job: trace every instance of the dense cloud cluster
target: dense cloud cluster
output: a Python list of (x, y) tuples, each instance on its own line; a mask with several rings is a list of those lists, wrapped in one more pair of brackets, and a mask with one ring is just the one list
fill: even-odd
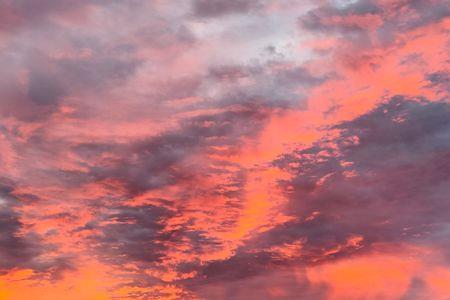
[[(424, 100), (410, 100), (400, 96), (396, 96), (367, 114), (335, 126), (339, 133), (338, 137), (317, 142), (313, 147), (300, 150), (285, 155), (275, 161), (276, 165), (293, 173), (294, 177), (288, 181), (281, 181), (290, 199), (288, 212), (297, 218), (292, 224), (286, 224), (272, 233), (280, 242), (290, 242), (301, 237), (306, 237), (305, 249), (311, 247), (312, 254), (336, 249), (332, 256), (342, 255), (350, 248), (366, 248), (376, 243), (426, 242), (447, 231), (448, 224), (446, 213), (449, 205), (447, 188), (450, 175), (448, 171), (449, 152), (450, 106), (444, 102), (431, 103)], [(354, 236), (358, 237), (357, 243), (347, 244)], [(439, 237), (434, 244), (439, 244)]]
[(1, 182), (0, 197), (0, 231), (1, 235), (0, 242), (0, 274), (6, 274), (9, 270), (17, 268), (33, 269), (37, 272), (54, 279), (60, 278), (62, 272), (72, 268), (71, 258), (63, 254), (50, 255), (53, 251), (55, 246), (45, 241), (44, 237), (32, 232), (23, 232), (26, 225), (20, 220), (21, 216), (18, 210), (21, 204), (15, 196), (11, 195), (13, 188), (10, 181), (2, 178)]

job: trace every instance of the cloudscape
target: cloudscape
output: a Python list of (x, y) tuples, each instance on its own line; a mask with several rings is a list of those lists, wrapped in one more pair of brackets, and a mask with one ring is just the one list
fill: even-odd
[(450, 1), (444, 0), (89, 0), (0, 0), (0, 300), (179, 300), (450, 300)]

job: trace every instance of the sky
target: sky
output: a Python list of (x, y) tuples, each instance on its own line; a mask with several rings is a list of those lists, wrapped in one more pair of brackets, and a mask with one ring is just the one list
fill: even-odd
[(0, 300), (156, 300), (255, 300), (450, 300), (450, 4), (449, 0), (111, 0), (0, 0)]

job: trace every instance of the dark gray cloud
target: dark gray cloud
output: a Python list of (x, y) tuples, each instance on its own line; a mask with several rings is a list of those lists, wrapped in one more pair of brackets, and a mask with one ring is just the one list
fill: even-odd
[(296, 217), (296, 221), (285, 224), (273, 230), (268, 240), (281, 243), (303, 238), (307, 239), (304, 249), (307, 253), (316, 251), (325, 252), (341, 245), (342, 251), (337, 256), (356, 249), (345, 249), (345, 243), (353, 235), (363, 236), (360, 245), (367, 249), (375, 242), (397, 242), (408, 241), (416, 244), (425, 240), (437, 246), (437, 241), (431, 242), (427, 237), (433, 232), (441, 232), (448, 222), (449, 190), (450, 173), (448, 164), (450, 152), (450, 106), (444, 102), (428, 102), (424, 100), (414, 101), (397, 96), (368, 113), (352, 121), (342, 123), (333, 128), (340, 130), (339, 137), (322, 141), (312, 147), (285, 155), (275, 162), (275, 165), (292, 172), (295, 178), (280, 183), (288, 190), (287, 195), (290, 199), (288, 213)]
[[(122, 56), (115, 56), (99, 50), (90, 57), (82, 58), (54, 58), (33, 49), (28, 50), (27, 58), (17, 63), (15, 58), (23, 50), (13, 49), (19, 53), (7, 53), (0, 58), (10, 70), (0, 81), (1, 94), (0, 107), (0, 113), (6, 116), (13, 116), (24, 121), (43, 121), (57, 111), (66, 96), (72, 96), (102, 90), (123, 82), (133, 75), (140, 64), (139, 60)], [(17, 78), (23, 77), (22, 82)]]
[(230, 152), (236, 151), (242, 141), (242, 138), (258, 134), (268, 116), (264, 108), (256, 106), (242, 107), (235, 110), (216, 114), (198, 116), (181, 121), (179, 129), (167, 132), (155, 137), (128, 145), (112, 145), (108, 146), (96, 145), (81, 145), (74, 148), (77, 153), (85, 158), (100, 156), (105, 152), (111, 151), (119, 157), (107, 166), (92, 167), (91, 174), (99, 179), (115, 179), (124, 183), (131, 193), (140, 193), (144, 191), (189, 181), (202, 172), (214, 171), (203, 165), (198, 161), (193, 160), (197, 155), (215, 152), (214, 146), (226, 146)]
[(427, 292), (427, 285), (423, 279), (416, 277), (411, 280), (411, 281), (407, 291), (406, 292), (399, 300), (424, 300), (429, 299), (429, 295)]
[[(240, 168), (232, 171), (227, 170), (232, 164), (222, 160), (206, 158), (208, 154), (228, 155), (239, 148), (243, 138), (258, 134), (268, 116), (264, 107), (239, 107), (234, 110), (220, 113), (200, 115), (182, 120), (177, 129), (167, 131), (157, 136), (127, 144), (101, 144), (91, 143), (76, 145), (70, 150), (85, 161), (102, 161), (101, 157), (106, 153), (112, 153), (115, 158), (108, 161), (106, 165), (91, 166), (86, 178), (98, 180), (110, 179), (123, 183), (129, 195), (134, 196), (152, 190), (160, 190), (175, 185), (182, 187), (176, 197), (188, 201), (194, 197), (224, 197), (228, 200), (223, 205), (227, 207), (227, 214), (239, 208), (239, 201), (245, 181), (245, 171)], [(176, 230), (166, 230), (165, 224), (171, 219), (182, 216), (186, 213), (183, 202), (175, 204), (172, 200), (157, 199), (163, 205), (157, 206), (152, 205), (133, 207), (115, 205), (121, 200), (120, 196), (115, 199), (98, 199), (101, 203), (101, 207), (92, 207), (98, 211), (98, 218), (75, 231), (92, 230), (101, 232), (101, 236), (92, 236), (97, 251), (102, 258), (117, 265), (130, 261), (135, 261), (144, 269), (163, 261), (169, 247), (186, 246), (188, 253), (203, 253), (209, 249), (220, 249), (223, 245), (207, 236), (203, 231), (190, 229), (192, 220), (187, 220)], [(196, 182), (204, 176), (215, 175), (226, 176), (226, 180), (219, 182), (212, 190), (210, 185), (206, 190)], [(177, 266), (180, 272), (187, 273), (196, 269), (197, 265), (181, 264)], [(231, 217), (224, 220), (223, 227), (232, 226), (234, 221)]]
[(5, 179), (1, 179), (0, 192), (0, 274), (5, 273), (13, 269), (18, 268), (31, 269), (40, 274), (45, 274), (52, 279), (57, 279), (65, 271), (72, 268), (71, 257), (64, 255), (60, 255), (50, 258), (43, 257), (55, 248), (55, 246), (44, 242), (38, 234), (24, 231), (25, 226), (21, 221), (21, 216), (18, 210), (21, 204), (18, 199), (11, 195), (13, 188), (10, 181)]
[(303, 27), (309, 30), (315, 31), (332, 32), (348, 32), (366, 30), (367, 28), (362, 24), (348, 22), (342, 22), (341, 24), (329, 23), (330, 19), (333, 17), (340, 17), (344, 20), (351, 16), (377, 16), (382, 13), (381, 9), (375, 2), (362, 0), (352, 3), (344, 8), (342, 8), (332, 5), (331, 2), (310, 11), (303, 16), (299, 18), (300, 24)]
[(195, 16), (202, 17), (219, 17), (230, 14), (243, 14), (258, 10), (262, 7), (262, 2), (258, 0), (193, 0), (193, 11)]
[(155, 89), (151, 91), (149, 96), (153, 99), (159, 101), (164, 101), (177, 100), (189, 97), (193, 97), (196, 96), (197, 91), (201, 83), (202, 78), (198, 76), (194, 76), (190, 77), (185, 77), (160, 81), (155, 83)]
[(296, 273), (288, 270), (276, 270), (272, 269), (268, 272), (259, 274), (257, 276), (245, 277), (237, 276), (235, 280), (230, 280), (220, 281), (206, 285), (202, 283), (191, 288), (203, 299), (238, 300), (265, 299), (270, 300), (283, 299), (288, 300), (309, 299), (322, 300), (327, 299), (329, 288), (324, 284), (314, 284), (309, 281), (304, 271), (298, 270)]
[[(206, 232), (191, 229), (188, 222), (175, 227), (169, 226), (170, 222), (176, 218), (181, 216), (183, 212), (178, 209), (171, 203), (167, 201), (165, 207), (156, 205), (124, 206), (116, 206), (104, 207), (98, 215), (96, 221), (87, 223), (83, 228), (79, 228), (76, 232), (88, 230), (96, 233), (90, 235), (89, 240), (92, 241), (91, 248), (101, 260), (125, 270), (125, 264), (131, 263), (140, 271), (130, 270), (136, 273), (131, 276), (138, 286), (146, 286), (157, 283), (161, 283), (160, 279), (151, 275), (145, 275), (144, 270), (157, 270), (167, 272), (166, 260), (173, 259), (168, 253), (177, 250), (188, 255), (199, 255), (205, 252), (205, 248), (220, 247), (219, 242), (206, 236)], [(172, 266), (177, 272), (187, 274), (198, 269), (198, 262), (195, 258), (194, 261), (179, 262)], [(161, 198), (161, 203), (166, 202)]]
[(195, 44), (197, 40), (194, 34), (185, 25), (176, 23), (172, 20), (165, 20), (161, 18), (155, 18), (152, 22), (140, 29), (136, 32), (136, 36), (141, 40), (147, 45), (157, 49), (162, 49), (170, 47), (170, 46), (191, 45)]
[(42, 72), (42, 74), (39, 70), (30, 72), (29, 80), (28, 95), (31, 101), (39, 105), (50, 105), (58, 102), (59, 98), (64, 95), (64, 91), (60, 84), (57, 83), (58, 77), (55, 76), (53, 77), (48, 74)]
[(123, 83), (127, 78), (131, 76), (139, 65), (139, 61), (135, 59), (127, 59), (99, 54), (87, 59), (62, 59), (57, 61), (56, 64), (58, 71), (57, 78), (64, 78), (68, 86), (75, 89), (79, 88), (92, 90), (95, 89), (102, 88), (106, 85), (111, 86), (120, 82)]
[(106, 260), (111, 260), (115, 264), (120, 264), (129, 261), (133, 261), (149, 263), (159, 261), (163, 258), (166, 247), (162, 242), (174, 239), (176, 232), (162, 232), (165, 226), (164, 221), (174, 213), (162, 207), (149, 206), (125, 207), (127, 206), (114, 207), (109, 210), (109, 213), (102, 217), (102, 221), (112, 223), (101, 226), (96, 226), (101, 228), (102, 235), (95, 238), (102, 257)]
[(368, 33), (374, 29), (380, 42), (384, 44), (389, 44), (395, 41), (395, 35), (401, 33), (434, 23), (436, 23), (450, 16), (450, 8), (446, 1), (433, 1), (429, 0), (423, 1), (410, 0), (406, 1), (394, 1), (387, 5), (371, 0), (358, 0), (350, 3), (344, 6), (335, 5), (334, 2), (326, 2), (322, 5), (313, 9), (298, 19), (301, 27), (311, 31), (343, 35), (349, 41), (353, 41), (356, 46), (363, 47), (371, 47), (371, 41)]
[[(8, 117), (12, 116), (22, 120), (33, 121), (45, 118), (56, 110), (61, 99), (66, 93), (66, 88), (58, 77), (50, 70), (51, 64), (47, 63), (44, 59), (28, 64), (24, 62), (17, 63), (17, 54), (10, 52), (6, 52), (0, 58), (0, 60), (9, 71), (0, 80), (0, 114)], [(21, 75), (22, 81), (18, 80)], [(27, 72), (23, 72), (24, 68)]]
[(259, 107), (288, 109), (290, 108), (299, 109), (303, 109), (305, 104), (305, 95), (309, 89), (318, 85), (333, 77), (333, 74), (317, 75), (311, 73), (310, 71), (303, 67), (283, 61), (274, 60), (263, 63), (255, 63), (244, 65), (219, 65), (210, 68), (209, 72), (199, 88), (198, 93), (208, 100), (204, 105), (207, 106), (230, 107), (238, 105)]
[(447, 95), (448, 92), (450, 92), (450, 76), (449, 72), (443, 71), (439, 71), (428, 74), (425, 76), (427, 83), (426, 87), (433, 88), (437, 88), (439, 92), (444, 93), (442, 94)]
[(35, 26), (43, 23), (47, 21), (49, 16), (73, 12), (80, 10), (89, 3), (89, 1), (81, 0), (82, 1), (68, 0), (59, 1), (49, 0), (38, 1), (40, 2), (21, 0), (16, 1), (0, 0), (0, 31), (11, 32), (18, 28), (28, 26)]
[(20, 232), (22, 228), (22, 224), (19, 219), (19, 214), (13, 210), (15, 199), (9, 196), (10, 188), (3, 186), (0, 195), (0, 230), (1, 234), (0, 239), (0, 271), (4, 272), (19, 266), (32, 264), (33, 258), (39, 254), (42, 250), (36, 243), (36, 238), (32, 236), (20, 236)]
[(398, 1), (394, 9), (399, 10), (408, 9), (416, 15), (406, 19), (401, 19), (397, 21), (398, 23), (399, 29), (404, 29), (409, 30), (435, 23), (439, 22), (444, 19), (450, 17), (450, 6), (448, 1), (432, 1), (428, 0), (424, 1), (414, 0), (407, 1)]

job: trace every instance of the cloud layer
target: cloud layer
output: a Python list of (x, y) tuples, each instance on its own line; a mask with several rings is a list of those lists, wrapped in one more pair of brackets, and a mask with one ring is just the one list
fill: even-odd
[(0, 62), (5, 72), (0, 78), (0, 299), (239, 299), (315, 299), (322, 300), (365, 299), (448, 299), (449, 263), (450, 155), (449, 53), (450, 7), (446, 1), (381, 0), (279, 1), (216, 0), (164, 1), (41, 1), (0, 1)]

